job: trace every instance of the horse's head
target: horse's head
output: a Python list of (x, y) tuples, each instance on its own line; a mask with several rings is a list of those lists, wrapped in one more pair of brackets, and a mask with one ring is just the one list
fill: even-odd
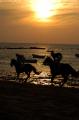
[(49, 57), (45, 58), (45, 59), (43, 63), (43, 65), (45, 65), (49, 66), (53, 64), (53, 60)]
[(10, 66), (13, 67), (11, 66), (16, 65), (16, 61), (17, 62), (15, 59), (11, 59)]

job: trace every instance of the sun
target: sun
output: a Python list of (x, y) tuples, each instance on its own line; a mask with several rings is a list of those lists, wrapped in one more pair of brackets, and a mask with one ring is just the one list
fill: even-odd
[(35, 5), (36, 14), (39, 19), (45, 19), (51, 16), (51, 5), (49, 1), (47, 0), (41, 0), (43, 1), (39, 0), (41, 1), (37, 1)]
[(57, 3), (53, 0), (54, 1), (50, 0), (35, 0), (32, 2), (32, 6), (34, 13), (35, 11), (35, 17), (40, 21), (48, 21), (50, 17), (54, 15), (55, 13), (54, 8), (55, 10), (56, 4)]

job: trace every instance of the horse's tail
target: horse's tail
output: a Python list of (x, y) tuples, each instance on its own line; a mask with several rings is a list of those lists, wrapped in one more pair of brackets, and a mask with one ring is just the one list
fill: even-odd
[(36, 68), (33, 66), (32, 65), (33, 71), (34, 73), (39, 75), (41, 73), (39, 72), (38, 72)]
[(67, 64), (69, 68), (69, 70), (71, 73), (73, 77), (78, 77), (78, 73), (79, 74), (71, 65)]

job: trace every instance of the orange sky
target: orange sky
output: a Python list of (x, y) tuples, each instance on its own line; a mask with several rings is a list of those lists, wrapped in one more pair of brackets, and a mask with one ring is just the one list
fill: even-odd
[(75, 44), (79, 44), (79, 0), (4, 0), (0, 0), (0, 42), (18, 42), (43, 43), (57, 43)]

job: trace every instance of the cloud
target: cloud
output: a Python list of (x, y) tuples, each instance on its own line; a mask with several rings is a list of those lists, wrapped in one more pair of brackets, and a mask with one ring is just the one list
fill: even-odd
[(78, 25), (79, 23), (79, 11), (69, 8), (67, 9), (59, 9), (57, 14), (51, 17), (50, 19), (53, 20), (53, 18), (55, 22), (56, 20), (58, 24), (59, 22), (59, 25), (64, 25), (73, 24), (71, 23), (75, 24), (77, 22)]
[(20, 24), (22, 24), (18, 22), (25, 18), (27, 19), (31, 17), (29, 16), (33, 16), (33, 12), (31, 11), (26, 10), (14, 9), (9, 9), (11, 10), (7, 9), (1, 9), (0, 12), (0, 22), (4, 24), (5, 21), (5, 25), (18, 24), (16, 25)]
[[(27, 1), (29, 0), (3, 0), (5, 1), (1, 0), (0, 1), (0, 21), (4, 21), (5, 19), (5, 23), (8, 24), (24, 24), (22, 23), (26, 24), (30, 24), (28, 23), (33, 20), (34, 14), (34, 12), (33, 11), (29, 9), (29, 4), (31, 4)], [(64, 7), (61, 7), (57, 9), (58, 13), (50, 18), (53, 21), (54, 20), (58, 23), (60, 24), (69, 23), (76, 21), (78, 21), (79, 19), (78, 11), (79, 11), (77, 8), (78, 8), (78, 7), (77, 3), (78, 5), (79, 3), (78, 1), (75, 2), (74, 0), (70, 1), (66, 0), (61, 0), (61, 2), (63, 6)]]

